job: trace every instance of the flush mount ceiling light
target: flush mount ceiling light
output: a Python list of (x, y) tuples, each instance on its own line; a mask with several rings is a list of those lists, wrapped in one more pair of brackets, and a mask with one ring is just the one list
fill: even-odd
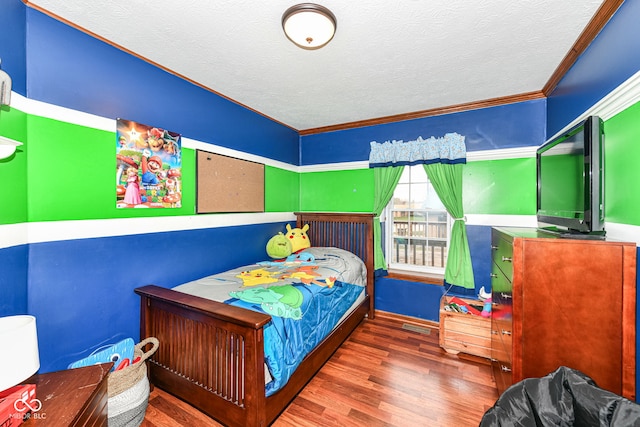
[(327, 44), (334, 36), (337, 24), (336, 19), (332, 12), (324, 6), (311, 3), (303, 3), (293, 6), (286, 10), (282, 18), (282, 26), (287, 37), (294, 43), (302, 48), (311, 50), (320, 48)]

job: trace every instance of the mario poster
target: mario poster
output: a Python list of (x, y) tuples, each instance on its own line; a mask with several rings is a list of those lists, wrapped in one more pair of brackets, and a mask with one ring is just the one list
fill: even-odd
[(181, 207), (182, 184), (181, 179), (181, 135), (161, 128), (144, 125), (128, 120), (118, 119), (116, 137), (116, 208), (176, 208)]

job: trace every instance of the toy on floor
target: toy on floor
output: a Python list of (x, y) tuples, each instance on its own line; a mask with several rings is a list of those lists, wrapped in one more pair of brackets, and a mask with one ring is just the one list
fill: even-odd
[(484, 301), (483, 309), (481, 313), (480, 314), (481, 316), (486, 318), (490, 317), (491, 313), (492, 306), (492, 302), (491, 298), (489, 298)]
[(461, 299), (457, 297), (454, 297), (449, 300), (449, 306), (454, 305), (453, 306), (458, 308), (460, 312), (465, 313), (470, 313), (476, 315), (480, 315), (481, 313), (482, 312), (471, 305)]
[(490, 292), (486, 292), (484, 286), (482, 286), (478, 294), (479, 299), (483, 301), (489, 299), (491, 299), (491, 294)]

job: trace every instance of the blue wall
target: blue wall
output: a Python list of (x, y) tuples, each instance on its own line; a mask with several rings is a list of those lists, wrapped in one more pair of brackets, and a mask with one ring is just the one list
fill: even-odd
[[(0, 276), (0, 315), (29, 313), (37, 316), (42, 372), (63, 369), (78, 356), (83, 356), (103, 343), (127, 336), (138, 338), (138, 297), (132, 292), (135, 287), (151, 283), (168, 287), (231, 267), (264, 259), (264, 241), (285, 228), (283, 223), (266, 222), (262, 224), (123, 236), (47, 242), (1, 248), (2, 272)], [(0, 56), (3, 70), (11, 75), (15, 92), (32, 99), (112, 119), (121, 117), (153, 125), (159, 124), (190, 138), (295, 165), (299, 163), (299, 137), (297, 131), (170, 74), (26, 6), (19, 0), (3, 0), (0, 4)], [(1, 120), (11, 109), (3, 106)], [(29, 152), (27, 140), (22, 151)], [(0, 231), (0, 244), (6, 237)]]
[(12, 90), (26, 96), (26, 52), (25, 48), (26, 32), (26, 19), (25, 21), (26, 7), (20, 1), (14, 0), (5, 0), (0, 3), (0, 58), (2, 61), (0, 68), (12, 77)]
[[(41, 358), (41, 372), (63, 369), (71, 362), (85, 356), (101, 344), (115, 342), (128, 337), (139, 338), (139, 297), (131, 290), (149, 284), (170, 287), (240, 265), (250, 264), (265, 259), (263, 242), (286, 228), (284, 223), (266, 224), (100, 238), (30, 244), (28, 312), (37, 318)], [(6, 249), (0, 255), (4, 258)]]
[(443, 292), (442, 286), (382, 277), (376, 279), (375, 288), (375, 309), (392, 313), (396, 313), (417, 318), (434, 321), (438, 321), (439, 317), (439, 302)]
[(9, 315), (28, 314), (28, 293), (27, 282), (28, 260), (28, 245), (19, 245), (10, 248), (0, 249), (0, 258), (2, 261), (2, 272), (0, 275), (0, 316)]
[(186, 137), (292, 164), (299, 163), (299, 138), (296, 131), (160, 69), (146, 62), (51, 18), (35, 10), (27, 8), (28, 35), (27, 40), (28, 98), (108, 118), (123, 118), (153, 126), (159, 124)]
[(371, 141), (382, 142), (390, 140), (414, 140), (418, 137), (440, 137), (447, 133), (456, 132), (464, 136), (468, 152), (476, 151), (533, 146), (539, 146), (545, 139), (546, 99), (540, 99), (531, 101), (475, 110), (459, 113), (429, 117), (400, 122), (325, 133), (301, 137), (302, 165), (308, 165), (339, 162), (368, 161)]
[(557, 86), (548, 97), (547, 124), (547, 132), (549, 136), (554, 135), (600, 100), (606, 95), (637, 72), (640, 68), (640, 26), (638, 22), (640, 18), (640, 1), (625, 1), (600, 33), (561, 80)]

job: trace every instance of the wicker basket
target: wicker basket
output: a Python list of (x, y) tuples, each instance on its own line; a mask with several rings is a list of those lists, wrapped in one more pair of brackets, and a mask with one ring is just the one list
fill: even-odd
[[(111, 372), (108, 377), (108, 397), (110, 398), (119, 394), (132, 387), (146, 377), (147, 371), (146, 360), (154, 354), (159, 345), (159, 340), (154, 337), (149, 337), (134, 346), (134, 359), (140, 357), (139, 361), (126, 367), (118, 371)], [(148, 344), (152, 344), (152, 347), (146, 352), (142, 349)]]

